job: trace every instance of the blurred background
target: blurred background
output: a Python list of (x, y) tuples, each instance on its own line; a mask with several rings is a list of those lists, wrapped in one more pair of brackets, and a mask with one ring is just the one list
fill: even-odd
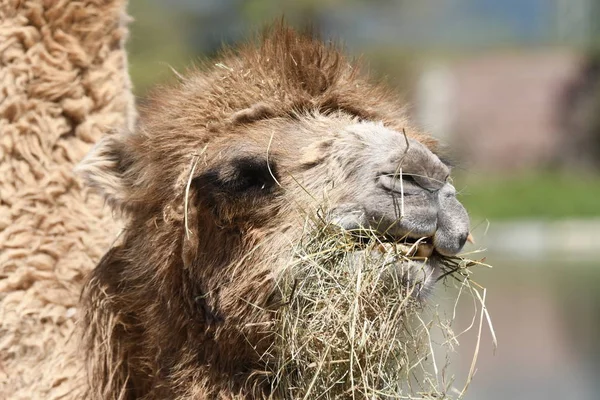
[[(348, 54), (363, 57), (372, 75), (386, 80), (406, 100), (414, 121), (448, 145), (457, 162), (454, 181), (471, 216), (477, 244), (467, 251), (482, 247), (493, 269), (477, 268), (473, 279), (488, 289), (487, 304), (500, 345), (494, 356), (490, 333), (484, 327), (477, 372), (466, 399), (524, 399), (600, 399), (600, 168), (600, 0), (344, 0), (130, 0), (130, 12), (134, 18), (129, 44), (130, 68), (139, 102), (153, 85), (175, 79), (171, 67), (180, 72), (196, 60), (213, 58), (223, 43), (234, 44), (282, 14), (295, 27), (313, 26), (324, 38), (342, 42)], [(474, 331), (464, 336), (452, 367), (460, 389), (469, 370), (475, 345)], [(459, 313), (456, 332), (471, 324), (472, 312)], [(441, 290), (436, 299), (443, 301), (451, 296)]]

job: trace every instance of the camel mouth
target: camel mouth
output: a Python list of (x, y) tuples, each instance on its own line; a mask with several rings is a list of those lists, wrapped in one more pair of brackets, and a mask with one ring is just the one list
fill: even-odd
[(417, 237), (406, 235), (399, 238), (387, 235), (376, 235), (369, 231), (365, 234), (363, 230), (357, 234), (353, 234), (357, 244), (358, 250), (370, 250), (386, 254), (397, 254), (418, 261), (426, 261), (433, 256), (437, 255), (442, 256), (435, 248), (434, 243), (433, 236), (427, 236)]
[(432, 241), (428, 238), (422, 238), (417, 240), (394, 242), (386, 242), (378, 243), (373, 250), (379, 251), (382, 253), (389, 253), (391, 252), (405, 256), (414, 260), (419, 260), (426, 261), (433, 256), (436, 251)]
[(383, 236), (370, 231), (362, 231), (359, 236), (353, 235), (354, 246), (350, 250), (357, 262), (376, 265), (381, 269), (384, 277), (400, 280), (410, 297), (423, 300), (430, 293), (437, 281), (436, 277), (443, 273), (443, 262), (444, 256), (435, 249), (433, 236), (413, 237), (408, 235), (398, 238), (390, 236)]

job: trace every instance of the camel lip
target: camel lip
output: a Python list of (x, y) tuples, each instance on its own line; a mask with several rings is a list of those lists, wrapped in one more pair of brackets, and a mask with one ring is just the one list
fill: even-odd
[(439, 277), (443, 272), (443, 267), (441, 260), (446, 257), (438, 252), (433, 245), (433, 237), (425, 237), (415, 238), (403, 237), (399, 240), (389, 237), (374, 236), (371, 231), (359, 238), (355, 237), (354, 244), (348, 251), (356, 255), (358, 260), (369, 263), (373, 261), (380, 265), (383, 271), (396, 271), (402, 275), (402, 280), (404, 287), (415, 288), (410, 296), (420, 301), (426, 300), (432, 292)]
[(426, 259), (437, 253), (436, 249), (434, 245), (432, 236), (414, 237), (406, 235), (400, 238), (397, 238), (387, 235), (381, 236), (355, 236), (356, 242), (357, 250), (365, 250), (369, 249), (384, 254), (389, 253), (402, 255), (413, 259), (426, 261)]
[(384, 242), (373, 245), (373, 250), (385, 254), (389, 254), (389, 253), (401, 255), (419, 261), (425, 261), (433, 255), (435, 251), (433, 244), (424, 241), (406, 242)]

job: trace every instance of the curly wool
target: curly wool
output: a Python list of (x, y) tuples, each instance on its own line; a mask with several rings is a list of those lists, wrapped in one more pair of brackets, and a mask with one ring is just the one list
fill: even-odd
[(83, 363), (75, 353), (76, 345), (77, 305), (84, 278), (108, 247), (118, 228), (100, 198), (83, 189), (72, 170), (99, 137), (108, 131), (133, 126), (135, 116), (123, 44), (127, 33), (126, 0), (4, 0), (0, 6), (0, 342), (0, 398), (21, 399), (79, 398), (84, 376)]

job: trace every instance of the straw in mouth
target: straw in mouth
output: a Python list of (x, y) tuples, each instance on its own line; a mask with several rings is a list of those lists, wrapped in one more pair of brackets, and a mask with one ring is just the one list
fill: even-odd
[[(359, 236), (324, 226), (305, 238), (296, 246), (293, 261), (281, 272), (277, 286), (285, 305), (277, 309), (273, 326), (275, 342), (261, 359), (266, 360), (273, 392), (282, 398), (321, 398), (325, 399), (384, 398), (409, 398), (415, 391), (410, 384), (416, 373), (426, 374), (432, 349), (427, 323), (417, 334), (411, 327), (416, 320), (421, 321), (419, 314), (424, 306), (418, 295), (424, 281), (414, 276), (422, 270), (424, 275), (432, 270), (429, 262), (432, 256), (445, 275), (461, 274), (468, 264), (457, 257), (444, 257), (435, 253), (431, 238), (383, 238), (370, 231), (361, 231)], [(430, 381), (431, 387), (420, 387), (418, 391), (434, 393), (439, 398), (446, 398), (442, 390)]]

